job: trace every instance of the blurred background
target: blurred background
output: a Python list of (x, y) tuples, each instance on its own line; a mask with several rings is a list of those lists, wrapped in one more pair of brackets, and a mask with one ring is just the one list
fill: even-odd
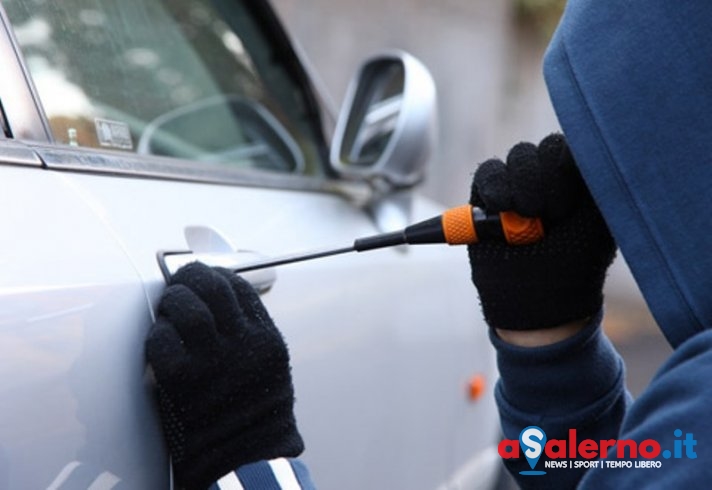
[[(494, 156), (504, 158), (509, 148), (520, 140), (536, 142), (559, 128), (541, 73), (541, 61), (548, 41), (563, 10), (565, 0), (438, 0), (273, 0), (288, 29), (311, 62), (336, 113), (351, 77), (363, 60), (388, 48), (402, 49), (416, 56), (431, 70), (438, 89), (440, 135), (438, 148), (431, 162), (428, 179), (421, 189), (426, 195), (448, 206), (465, 203), (469, 196), (469, 183), (476, 164)], [(635, 396), (645, 387), (670, 350), (655, 324), (623, 260), (619, 257), (612, 268), (607, 283), (605, 329), (627, 361), (629, 387)]]

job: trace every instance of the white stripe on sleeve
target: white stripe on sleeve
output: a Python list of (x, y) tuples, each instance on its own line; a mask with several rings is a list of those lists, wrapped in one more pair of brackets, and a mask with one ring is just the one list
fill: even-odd
[(298, 481), (290, 463), (287, 459), (283, 458), (270, 460), (269, 463), (273, 473), (282, 490), (301, 490), (302, 488)]
[(234, 472), (231, 472), (221, 478), (217, 481), (217, 485), (220, 490), (244, 490), (244, 488), (240, 482), (237, 476)]

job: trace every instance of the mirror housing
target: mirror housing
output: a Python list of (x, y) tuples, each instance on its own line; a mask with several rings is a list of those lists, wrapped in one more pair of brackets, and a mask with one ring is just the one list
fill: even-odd
[(331, 148), (330, 157), (331, 166), (339, 176), (349, 179), (366, 180), (378, 186), (384, 182), (390, 188), (410, 188), (424, 179), (427, 162), (435, 146), (437, 110), (435, 83), (428, 69), (418, 60), (405, 52), (395, 51), (369, 59), (363, 63), (349, 86), (337, 123)]

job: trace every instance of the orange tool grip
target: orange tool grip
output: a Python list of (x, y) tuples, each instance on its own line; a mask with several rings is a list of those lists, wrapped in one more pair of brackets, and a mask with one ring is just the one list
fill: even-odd
[(509, 211), (500, 213), (500, 219), (504, 235), (507, 242), (512, 245), (522, 245), (534, 243), (542, 239), (544, 235), (544, 231), (542, 223), (539, 218), (531, 218), (523, 217), (513, 212)]
[(476, 230), (471, 205), (463, 205), (446, 210), (442, 216), (442, 226), (446, 241), (449, 245), (468, 244), (476, 243), (479, 241)]
[[(464, 205), (449, 209), (442, 214), (442, 227), (446, 242), (451, 245), (468, 244), (478, 243), (479, 239), (477, 228), (477, 221), (472, 205)], [(523, 217), (513, 212), (509, 211), (499, 213), (499, 221), (504, 239), (511, 245), (521, 245), (533, 243), (541, 239), (544, 235), (543, 226), (540, 219)]]

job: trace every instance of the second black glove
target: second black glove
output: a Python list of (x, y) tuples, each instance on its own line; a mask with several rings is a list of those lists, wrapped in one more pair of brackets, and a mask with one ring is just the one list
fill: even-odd
[(174, 275), (159, 305), (158, 317), (146, 341), (146, 357), (154, 372), (159, 406), (165, 436), (171, 456), (178, 489), (203, 489), (224, 475), (247, 463), (281, 457), (297, 457), (303, 450), (303, 442), (297, 428), (293, 412), (294, 396), (287, 347), (256, 293), (249, 283), (226, 270), (212, 269), (197, 262), (184, 267)]
[(615, 255), (615, 244), (602, 217), (580, 175), (563, 136), (555, 133), (547, 137), (537, 146), (530, 143), (520, 143), (512, 148), (505, 163), (499, 160), (488, 160), (479, 166), (473, 180), (470, 203), (489, 212), (514, 211), (523, 216), (541, 218), (545, 229), (544, 239), (534, 244), (513, 246), (494, 242), (485, 242), (468, 246), (473, 281), (479, 293), (483, 312), (487, 322), (492, 328), (521, 330), (553, 327), (592, 316), (601, 308), (603, 299), (602, 290), (606, 272)]

